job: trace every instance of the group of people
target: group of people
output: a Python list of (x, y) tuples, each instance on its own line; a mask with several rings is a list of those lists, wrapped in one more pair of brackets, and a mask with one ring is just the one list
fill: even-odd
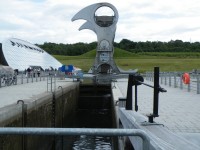
[(49, 70), (49, 68), (44, 70), (41, 68), (36, 67), (38, 68), (30, 67), (26, 69), (25, 68), (25, 73), (27, 78), (34, 77), (32, 78), (39, 77), (40, 77), (42, 72), (45, 72), (49, 74), (50, 75), (54, 73), (54, 72), (58, 70), (56, 69), (50, 68)]
[(35, 78), (36, 77), (40, 77), (41, 72), (41, 68), (36, 68), (38, 69), (34, 68), (28, 67), (30, 68), (25, 69), (25, 71), (26, 77), (30, 78), (28, 77), (34, 77)]

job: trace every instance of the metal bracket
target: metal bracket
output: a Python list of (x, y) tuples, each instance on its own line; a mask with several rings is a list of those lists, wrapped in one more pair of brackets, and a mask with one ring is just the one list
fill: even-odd
[(145, 126), (158, 125), (162, 125), (164, 128), (164, 124), (157, 123), (153, 122), (154, 123), (149, 122), (145, 122), (147, 121), (143, 122), (142, 121), (141, 126)]

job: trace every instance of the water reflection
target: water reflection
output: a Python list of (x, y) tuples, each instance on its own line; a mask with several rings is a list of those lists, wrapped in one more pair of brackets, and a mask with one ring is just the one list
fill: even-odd
[[(78, 110), (74, 122), (74, 127), (83, 128), (111, 128), (112, 126), (111, 120), (111, 115), (110, 110)], [(72, 148), (74, 150), (112, 150), (112, 139), (111, 137), (99, 136), (92, 136), (80, 135), (82, 136), (77, 136), (74, 140)]]
[(84, 150), (112, 150), (111, 139), (110, 137), (106, 137), (94, 136), (89, 136), (81, 135), (81, 136), (77, 138), (73, 145), (73, 150), (81, 150), (79, 149)]

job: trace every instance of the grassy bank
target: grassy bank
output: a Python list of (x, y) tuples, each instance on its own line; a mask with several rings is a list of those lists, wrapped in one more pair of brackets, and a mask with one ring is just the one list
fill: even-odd
[[(164, 53), (160, 52), (160, 53), (156, 52), (148, 53), (133, 53), (118, 49), (115, 49), (114, 58), (117, 65), (124, 70), (133, 69), (138, 68), (140, 73), (141, 72), (152, 71), (154, 66), (159, 66), (161, 71), (190, 71), (193, 69), (200, 69), (200, 53)], [(86, 72), (87, 72), (92, 65), (94, 61), (96, 53), (96, 51), (94, 50), (79, 56), (63, 56), (55, 55), (54, 57), (59, 60), (62, 64), (72, 64), (81, 68)]]

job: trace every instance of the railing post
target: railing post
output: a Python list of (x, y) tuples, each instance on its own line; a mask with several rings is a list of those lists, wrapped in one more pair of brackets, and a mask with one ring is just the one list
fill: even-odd
[(149, 81), (151, 81), (151, 72), (149, 72)]
[(159, 67), (155, 67), (154, 70), (154, 101), (153, 112), (155, 116), (158, 116), (158, 105), (159, 91)]
[(174, 71), (174, 88), (178, 87), (177, 86), (176, 77), (176, 73)]
[(133, 75), (129, 74), (128, 83), (127, 95), (126, 104), (126, 110), (132, 110), (132, 89)]
[(29, 81), (29, 76), (25, 77), (27, 78), (27, 83), (29, 83), (28, 79)]
[(184, 89), (183, 88), (182, 75), (181, 77), (180, 75), (180, 89)]
[(147, 73), (146, 71), (146, 76), (145, 74), (146, 80), (148, 80)]
[(197, 74), (197, 94), (200, 94), (200, 85), (199, 74)]
[(137, 86), (140, 85), (141, 85), (141, 84), (144, 80), (144, 78), (142, 76), (133, 74), (129, 74), (128, 83), (127, 91), (126, 104), (126, 110), (132, 110), (132, 86), (135, 85), (135, 111), (138, 111), (137, 98)]
[(138, 105), (137, 100), (138, 102), (137, 97), (137, 83), (135, 86), (135, 110), (137, 113), (138, 109)]
[(152, 80), (154, 83), (154, 78), (153, 73), (152, 71)]
[(169, 85), (171, 88), (171, 73), (169, 73)]
[(149, 81), (151, 81), (151, 75), (150, 71), (148, 75), (149, 77)]
[(2, 78), (0, 74), (0, 87), (1, 89), (1, 84), (2, 80), (1, 82)]
[(167, 73), (165, 73), (165, 85), (167, 85)]
[(188, 92), (192, 91), (191, 90), (191, 84), (189, 82), (188, 87)]
[(152, 123), (153, 123), (153, 119), (154, 117), (158, 117), (159, 116), (158, 113), (159, 97), (159, 87), (160, 89), (159, 82), (159, 67), (154, 67), (154, 94), (153, 98), (154, 96), (153, 101), (153, 114), (151, 114), (147, 117), (149, 117), (149, 122)]

